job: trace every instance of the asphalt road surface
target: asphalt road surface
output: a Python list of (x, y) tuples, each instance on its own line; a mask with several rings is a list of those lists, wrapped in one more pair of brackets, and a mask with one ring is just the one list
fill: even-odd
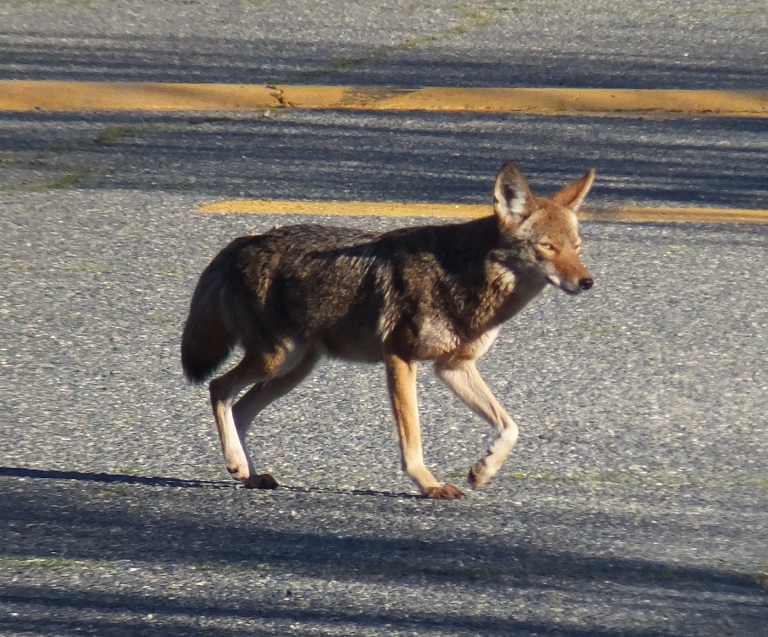
[[(768, 617), (766, 529), (768, 461), (766, 353), (766, 226), (584, 225), (586, 260), (596, 279), (595, 289), (575, 299), (551, 291), (508, 325), (480, 370), (522, 427), (520, 445), (495, 482), (457, 503), (420, 501), (399, 469), (381, 368), (326, 363), (300, 388), (266, 412), (250, 438), (261, 467), (274, 473), (285, 487), (269, 494), (238, 489), (225, 474), (204, 389), (186, 386), (178, 364), (179, 334), (196, 277), (216, 251), (234, 236), (302, 220), (292, 216), (205, 215), (196, 211), (216, 193), (151, 184), (213, 182), (221, 174), (221, 197), (238, 186), (246, 193), (258, 192), (231, 147), (212, 163), (166, 139), (161, 147), (126, 138), (82, 153), (104, 156), (87, 187), (51, 188), (26, 176), (0, 196), (3, 287), (0, 293), (3, 418), (0, 422), (2, 634), (108, 635), (321, 634), (756, 635)], [(423, 164), (408, 180), (366, 168), (375, 150), (361, 149), (354, 165), (313, 162), (308, 140), (306, 162), (270, 169), (271, 196), (323, 198), (345, 190), (396, 198), (421, 181), (424, 200), (441, 200), (462, 179), (489, 196), (491, 159), (449, 161), (424, 149), (417, 132), (411, 161)], [(440, 479), (461, 481), (487, 444), (489, 432), (424, 370), (420, 392), (427, 459)], [(321, 221), (384, 229), (416, 219), (338, 218)], [(561, 170), (576, 177), (586, 166), (574, 160)], [(144, 186), (120, 187), (119, 175), (131, 176)], [(502, 136), (487, 157), (501, 157)], [(66, 132), (51, 121), (50, 139)], [(546, 167), (533, 160), (532, 173), (543, 175)], [(256, 170), (268, 161), (248, 159)]]
[(298, 83), (415, 86), (539, 86), (765, 90), (768, 61), (768, 20), (764, 0), (716, 0), (682, 1), (636, 0), (632, 2), (555, 0), (392, 0), (335, 2), (331, 0), (225, 0), (55, 1), (13, 0), (0, 3), (0, 72), (6, 79), (102, 80), (249, 83)]
[[(301, 387), (265, 411), (249, 438), (259, 468), (273, 473), (283, 486), (271, 492), (241, 490), (225, 472), (205, 390), (185, 384), (178, 361), (179, 336), (196, 278), (216, 251), (233, 237), (303, 220), (299, 216), (202, 214), (201, 205), (232, 197), (327, 200), (488, 202), (494, 172), (504, 159), (516, 159), (538, 192), (549, 192), (595, 165), (599, 174), (590, 203), (766, 208), (767, 129), (759, 120), (560, 118), (466, 115), (274, 112), (247, 114), (0, 114), (0, 635), (328, 635), (759, 636), (768, 634), (768, 304), (768, 225), (584, 224), (585, 261), (596, 278), (593, 290), (574, 299), (551, 290), (508, 324), (479, 369), (522, 429), (518, 446), (493, 483), (457, 502), (421, 500), (400, 470), (382, 368), (324, 362)], [(545, 84), (633, 86), (760, 89), (765, 85), (765, 14), (760, 3), (701, 3), (676, 9), (642, 1), (620, 12), (605, 3), (376, 3), (325, 4), (315, 11), (305, 3), (120, 3), (0, 3), (0, 72), (4, 79), (140, 79), (262, 82), (271, 79), (321, 82), (482, 85)], [(491, 433), (444, 389), (425, 365), (419, 385), (426, 459), (438, 478), (460, 484), (487, 444)], [(313, 220), (382, 230), (423, 220), (331, 217)], [(508, 46), (521, 55), (505, 67)], [(492, 21), (469, 12), (494, 10)]]

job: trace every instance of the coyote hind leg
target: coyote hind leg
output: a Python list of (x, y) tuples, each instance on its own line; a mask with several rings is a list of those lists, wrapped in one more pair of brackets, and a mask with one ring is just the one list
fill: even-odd
[(258, 475), (255, 471), (244, 444), (244, 435), (247, 424), (243, 429), (243, 437), (239, 432), (233, 414), (233, 408), (236, 398), (241, 391), (251, 385), (255, 385), (248, 393), (255, 396), (273, 380), (290, 373), (303, 361), (306, 352), (294, 346), (290, 354), (285, 348), (272, 356), (252, 355), (247, 352), (244, 358), (231, 370), (219, 377), (212, 380), (209, 386), (211, 404), (227, 469), (231, 476), (249, 487), (258, 488), (275, 488), (278, 483), (268, 474)]
[(232, 407), (233, 418), (237, 435), (242, 449), (248, 461), (250, 476), (244, 480), (245, 487), (256, 488), (275, 488), (279, 485), (270, 474), (262, 474), (256, 475), (253, 470), (246, 442), (246, 434), (256, 416), (266, 407), (275, 400), (286, 394), (300, 384), (312, 370), (319, 359), (319, 355), (314, 351), (310, 351), (295, 367), (285, 374), (257, 384), (246, 392)]

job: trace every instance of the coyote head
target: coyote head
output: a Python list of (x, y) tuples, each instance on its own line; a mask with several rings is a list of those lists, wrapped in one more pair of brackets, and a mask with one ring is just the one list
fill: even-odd
[(592, 287), (593, 277), (580, 260), (581, 241), (578, 230), (577, 210), (591, 188), (596, 173), (592, 169), (580, 179), (568, 185), (551, 197), (538, 197), (534, 195), (522, 174), (512, 163), (504, 163), (497, 176), (494, 189), (494, 211), (500, 223), (502, 247), (505, 241), (520, 251), (523, 266), (533, 268), (551, 284), (570, 294), (577, 294)]

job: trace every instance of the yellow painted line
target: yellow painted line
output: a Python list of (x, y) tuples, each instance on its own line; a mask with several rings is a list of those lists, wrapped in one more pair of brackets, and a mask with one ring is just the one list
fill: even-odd
[(705, 208), (697, 207), (648, 207), (620, 206), (615, 208), (587, 209), (579, 214), (580, 218), (587, 220), (615, 222), (654, 223), (701, 223), (734, 224), (744, 223), (757, 224), (768, 224), (768, 210), (752, 209)]
[[(270, 200), (228, 200), (204, 205), (197, 210), (202, 213), (217, 214), (239, 213), (248, 214), (289, 214), (323, 216), (430, 217), (460, 219), (479, 218), (491, 214), (491, 207), (487, 205), (384, 202), (333, 202)], [(768, 223), (768, 210), (754, 209), (734, 209), (687, 207), (646, 207), (619, 206), (599, 208), (587, 206), (579, 215), (581, 219), (591, 221), (649, 223), (742, 223), (763, 224)]]
[(768, 118), (768, 91), (721, 91), (543, 88), (457, 88), (435, 87), (415, 89), (362, 86), (314, 86), (278, 85), (274, 86), (210, 84), (37, 81), (0, 80), (0, 110), (9, 111), (142, 111), (242, 111), (285, 108), (300, 109), (337, 109), (387, 111), (426, 111), (547, 114), (552, 115), (599, 115), (678, 114), (682, 115)]
[(12, 111), (46, 110), (51, 111), (133, 111), (140, 110), (163, 111), (206, 110), (248, 110), (275, 107), (278, 102), (272, 95), (274, 91), (262, 86), (250, 86), (203, 84), (143, 83), (44, 81), (10, 81), (0, 81), (0, 110)]
[(395, 217), (428, 217), (469, 219), (490, 215), (490, 207), (486, 205), (467, 205), (419, 203), (382, 202), (326, 202), (306, 201), (230, 200), (205, 205), (198, 209), (202, 213), (294, 214), (320, 216), (372, 216)]

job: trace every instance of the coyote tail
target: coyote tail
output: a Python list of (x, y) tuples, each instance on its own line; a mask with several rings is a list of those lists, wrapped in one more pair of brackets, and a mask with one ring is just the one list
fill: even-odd
[(205, 381), (224, 361), (238, 342), (238, 335), (232, 331), (231, 322), (227, 320), (224, 297), (230, 296), (224, 283), (230, 250), (224, 250), (206, 269), (202, 274), (192, 297), (188, 318), (185, 324), (181, 339), (181, 363), (186, 377), (191, 383), (199, 384)]
[(186, 377), (191, 383), (199, 384), (205, 381), (227, 357), (236, 344), (236, 337), (227, 329), (218, 303), (210, 301), (206, 294), (197, 294), (206, 282), (202, 279), (192, 300), (189, 316), (185, 324), (181, 339), (181, 363)]

